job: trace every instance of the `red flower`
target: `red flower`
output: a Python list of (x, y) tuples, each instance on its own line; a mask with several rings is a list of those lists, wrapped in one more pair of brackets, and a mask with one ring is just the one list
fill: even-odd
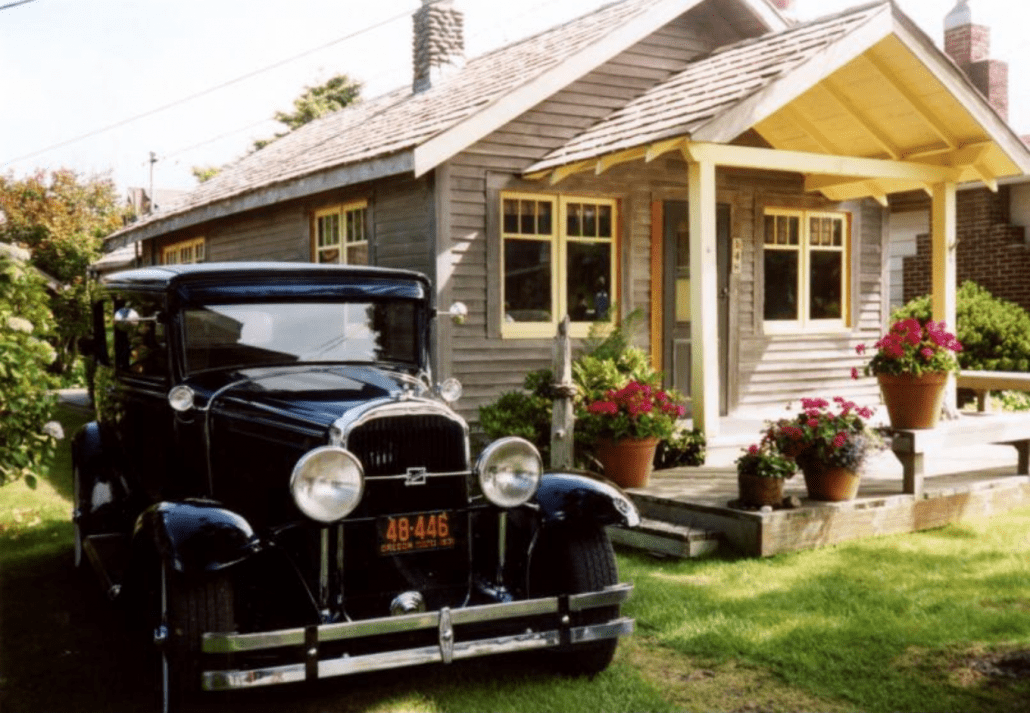
[(847, 439), (847, 434), (843, 432), (837, 433), (832, 442), (832, 447), (836, 449), (842, 447), (846, 443)]
[(860, 377), (858, 369), (856, 367), (852, 367), (851, 372), (851, 378), (857, 381)]
[(858, 344), (855, 348), (856, 353), (860, 355), (864, 354), (866, 350), (866, 346), (863, 342), (862, 344)]

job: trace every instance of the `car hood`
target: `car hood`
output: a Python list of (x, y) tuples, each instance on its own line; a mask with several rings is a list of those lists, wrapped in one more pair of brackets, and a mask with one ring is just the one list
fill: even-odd
[(196, 384), (198, 396), (207, 401), (214, 412), (236, 411), (239, 415), (249, 414), (265, 421), (278, 421), (285, 425), (292, 423), (299, 427), (323, 431), (349, 411), (373, 401), (392, 397), (400, 400), (411, 386), (395, 373), (369, 366), (318, 366), (306, 365), (293, 367), (264, 367), (206, 376), (202, 382)]

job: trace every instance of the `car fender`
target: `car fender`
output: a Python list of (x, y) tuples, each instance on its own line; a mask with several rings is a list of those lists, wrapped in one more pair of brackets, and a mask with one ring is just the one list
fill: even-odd
[(246, 560), (262, 549), (261, 541), (245, 518), (212, 502), (211, 501), (161, 502), (149, 507), (138, 516), (133, 536), (134, 548), (150, 545), (175, 571), (186, 574), (221, 570)]
[(543, 522), (547, 524), (566, 521), (587, 520), (603, 525), (620, 525), (626, 527), (636, 527), (640, 522), (639, 512), (629, 496), (616, 485), (600, 476), (586, 471), (544, 472), (534, 499), (540, 510)]

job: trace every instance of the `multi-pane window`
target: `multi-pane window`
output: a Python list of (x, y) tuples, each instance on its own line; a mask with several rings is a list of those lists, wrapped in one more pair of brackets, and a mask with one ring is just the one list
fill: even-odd
[(369, 250), (367, 218), (367, 202), (361, 201), (319, 211), (315, 215), (314, 258), (317, 263), (339, 263), (357, 265), (367, 265), (369, 261)]
[(763, 259), (764, 281), (764, 318), (767, 331), (806, 329), (840, 328), (846, 325), (849, 316), (848, 303), (848, 273), (849, 235), (847, 215), (838, 213), (767, 209), (764, 218)]
[(616, 201), (603, 199), (506, 193), (501, 196), (502, 273), (503, 315), (502, 335), (507, 336), (553, 336), (558, 321), (567, 313), (573, 323), (574, 333), (585, 334), (591, 322), (611, 320), (614, 293), (616, 214)]
[(190, 264), (203, 262), (205, 258), (205, 238), (197, 238), (172, 244), (162, 248), (162, 264)]

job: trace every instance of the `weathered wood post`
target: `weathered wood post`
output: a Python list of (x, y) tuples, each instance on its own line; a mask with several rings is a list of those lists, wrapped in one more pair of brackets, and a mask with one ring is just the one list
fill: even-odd
[(552, 389), (554, 395), (551, 432), (551, 468), (556, 470), (571, 468), (573, 464), (574, 442), (574, 425), (575, 421), (573, 403), (575, 391), (571, 373), (571, 342), (569, 334), (570, 319), (567, 314), (559, 324), (553, 347), (553, 367), (554, 383)]

